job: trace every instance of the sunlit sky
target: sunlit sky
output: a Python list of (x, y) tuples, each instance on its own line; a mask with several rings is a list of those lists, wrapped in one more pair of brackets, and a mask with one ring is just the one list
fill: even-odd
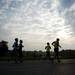
[[(18, 40), (22, 39), (23, 41), (24, 48), (22, 49), (27, 50), (45, 50), (44, 48), (47, 42), (50, 42), (50, 45), (56, 38), (60, 38), (60, 44), (62, 45), (63, 49), (75, 49), (75, 24), (74, 26), (75, 22), (75, 0), (0, 0), (0, 41), (3, 40), (5, 40), (9, 42), (8, 45), (9, 45), (9, 49), (13, 48), (12, 47), (13, 41), (14, 43), (14, 38), (17, 37), (20, 39)], [(52, 45), (51, 46), (52, 48)]]

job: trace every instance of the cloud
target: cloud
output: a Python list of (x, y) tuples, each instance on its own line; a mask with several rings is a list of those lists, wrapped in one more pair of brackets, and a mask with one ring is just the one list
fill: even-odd
[(60, 4), (62, 8), (63, 7), (65, 9), (71, 7), (75, 1), (73, 0), (60, 0)]
[(72, 37), (75, 33), (75, 24), (74, 26), (75, 22), (74, 20), (75, 18), (75, 8), (74, 10), (75, 6), (75, 2), (73, 2), (70, 6), (69, 8), (64, 9), (64, 13), (63, 11), (62, 14), (64, 17), (65, 21), (65, 25), (69, 27), (70, 28), (70, 32), (72, 32)]
[[(74, 23), (74, 5), (73, 1), (69, 3), (67, 0), (68, 3), (66, 5), (64, 0), (59, 1), (61, 0), (5, 0), (7, 1), (3, 0), (0, 0), (0, 27), (1, 35), (0, 39), (2, 39), (2, 36), (4, 40), (5, 39), (9, 40), (9, 37), (11, 41), (14, 39), (12, 38), (19, 37), (20, 39), (24, 39), (24, 45), (26, 45), (26, 49), (34, 49), (33, 47), (35, 46), (36, 49), (36, 47), (41, 49), (46, 44), (44, 43), (48, 41), (52, 42), (52, 41), (56, 39), (54, 38), (60, 37), (62, 40), (65, 36), (65, 43), (67, 38), (68, 40), (73, 34), (74, 30), (71, 30), (75, 27), (74, 25), (75, 21)], [(63, 43), (65, 44), (64, 41)], [(69, 9), (68, 7), (69, 5)], [(10, 43), (12, 44), (12, 42)]]

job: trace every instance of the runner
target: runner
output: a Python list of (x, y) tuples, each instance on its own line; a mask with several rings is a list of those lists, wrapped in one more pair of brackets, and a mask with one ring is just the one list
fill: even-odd
[(49, 42), (47, 42), (47, 46), (45, 46), (46, 52), (46, 58), (49, 59), (50, 59), (50, 51), (51, 47)]
[(12, 55), (14, 56), (14, 59), (17, 64), (18, 60), (17, 62), (18, 58), (18, 38), (15, 38), (15, 41), (13, 45), (13, 51)]
[(25, 46), (22, 45), (23, 41), (21, 39), (19, 45), (19, 51), (18, 49), (19, 53), (19, 61), (22, 62), (23, 62), (23, 57), (22, 48)]
[(55, 42), (54, 40), (52, 43), (52, 44), (54, 47), (54, 58), (58, 60), (58, 62), (60, 62), (59, 55), (59, 46), (61, 48), (60, 44), (59, 43), (60, 39), (58, 37)]

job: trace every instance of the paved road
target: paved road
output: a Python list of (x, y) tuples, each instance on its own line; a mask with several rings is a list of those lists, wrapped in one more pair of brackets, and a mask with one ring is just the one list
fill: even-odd
[(47, 60), (43, 60), (37, 61), (39, 60), (35, 61), (24, 61), (23, 63), (19, 63), (17, 64), (12, 61), (8, 63), (9, 62), (4, 61), (6, 62), (0, 61), (0, 75), (75, 75), (75, 64), (73, 61), (73, 64), (71, 60), (71, 63), (67, 63), (69, 62), (65, 60), (61, 61), (63, 62), (59, 64), (55, 62), (56, 63), (50, 63), (52, 62)]

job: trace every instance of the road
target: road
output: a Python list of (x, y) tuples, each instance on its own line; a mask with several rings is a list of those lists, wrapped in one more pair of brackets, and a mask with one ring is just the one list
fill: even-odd
[(33, 60), (26, 61), (28, 60), (24, 61), (23, 63), (15, 63), (12, 61), (9, 62), (5, 61), (0, 61), (0, 75), (75, 75), (75, 62), (71, 63), (73, 62), (71, 61), (72, 62), (64, 60), (60, 63), (55, 63), (57, 62), (53, 63), (51, 61), (45, 60), (40, 60), (32, 61)]

